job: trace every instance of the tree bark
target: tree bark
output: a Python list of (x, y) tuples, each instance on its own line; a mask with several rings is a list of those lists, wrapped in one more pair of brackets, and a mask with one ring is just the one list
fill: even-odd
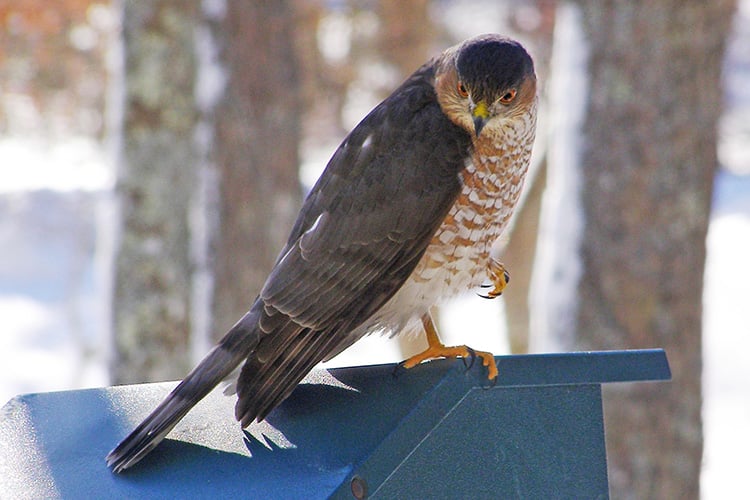
[(215, 159), (219, 169), (220, 223), (216, 244), (213, 313), (213, 333), (217, 338), (245, 313), (260, 290), (287, 237), (301, 203), (301, 191), (298, 176), (298, 152), (302, 115), (298, 69), (294, 47), (295, 23), (289, 1), (264, 0), (253, 2), (228, 2), (226, 15), (218, 28), (217, 36), (223, 49), (221, 58), (229, 73), (224, 97), (217, 109), (215, 132)]
[(701, 319), (705, 243), (716, 160), (716, 133), (722, 98), (720, 76), (726, 36), (733, 12), (733, 0), (705, 3), (663, 2), (580, 2), (585, 35), (588, 39), (590, 88), (584, 125), (581, 188), (585, 222), (581, 247), (583, 264), (576, 321), (576, 349), (666, 348), (673, 373), (672, 383), (625, 384), (605, 390), (605, 408), (611, 492), (613, 498), (698, 498), (702, 451), (701, 396)]
[(399, 72), (400, 79), (404, 79), (428, 60), (432, 55), (433, 45), (435, 38), (435, 29), (430, 17), (430, 0), (414, 0), (407, 2), (396, 0), (379, 0), (376, 5), (376, 11), (383, 27), (378, 31), (377, 46), (380, 55)]
[(188, 215), (196, 169), (196, 151), (193, 137), (197, 116), (193, 93), (196, 70), (193, 49), (198, 2), (177, 0), (161, 0), (157, 2), (125, 1), (123, 16), (123, 38), (125, 73), (124, 117), (121, 162), (116, 189), (120, 208), (122, 230), (116, 257), (113, 319), (115, 351), (111, 369), (114, 384), (181, 378), (188, 368), (187, 350), (189, 331), (191, 276)]

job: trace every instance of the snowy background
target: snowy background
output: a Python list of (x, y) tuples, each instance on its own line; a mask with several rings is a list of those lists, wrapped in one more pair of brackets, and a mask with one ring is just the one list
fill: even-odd
[(704, 403), (703, 407), (705, 442), (702, 481), (702, 497), (706, 499), (737, 498), (738, 492), (747, 491), (746, 481), (747, 451), (750, 447), (750, 361), (750, 223), (750, 0), (741, 0), (734, 22), (734, 31), (725, 63), (725, 110), (720, 123), (719, 161), (722, 167), (715, 180), (712, 214), (707, 241), (707, 257), (704, 288)]
[[(29, 128), (0, 138), (0, 316), (4, 325), (0, 340), (0, 404), (19, 394), (107, 385), (108, 340), (100, 334), (108, 331), (108, 288), (106, 268), (111, 253), (113, 164), (99, 143), (84, 137), (61, 136), (54, 141), (33, 134), (34, 106), (20, 97), (11, 97), (13, 109), (30, 124)], [(722, 120), (719, 155), (722, 167), (716, 178), (713, 210), (707, 243), (708, 253), (704, 293), (704, 388), (705, 447), (702, 498), (731, 498), (746, 489), (746, 457), (750, 444), (750, 320), (750, 85), (750, 0), (742, 0), (735, 21), (735, 30), (727, 58), (725, 83), (726, 109)], [(496, 303), (468, 297), (455, 305), (462, 313), (447, 312), (442, 319), (448, 343), (460, 331), (460, 341), (488, 348), (499, 354), (507, 351), (506, 345), (491, 346), (465, 338), (465, 331), (480, 331), (461, 322), (466, 318), (477, 318), (486, 329), (490, 321), (500, 327)], [(400, 358), (397, 344), (372, 337), (333, 361), (337, 365), (395, 361)]]

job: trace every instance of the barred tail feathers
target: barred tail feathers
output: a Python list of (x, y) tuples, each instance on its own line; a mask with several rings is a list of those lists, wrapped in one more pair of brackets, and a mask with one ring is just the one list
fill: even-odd
[(252, 311), (244, 316), (223, 338), (220, 342), (183, 380), (148, 417), (110, 452), (106, 458), (107, 465), (112, 468), (114, 472), (119, 473), (137, 463), (159, 444), (177, 423), (202, 399), (248, 357), (257, 345), (259, 339), (257, 314)]

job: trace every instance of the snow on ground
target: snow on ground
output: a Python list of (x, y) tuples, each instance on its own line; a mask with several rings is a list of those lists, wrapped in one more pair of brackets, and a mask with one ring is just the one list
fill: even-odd
[(87, 191), (98, 190), (112, 185), (112, 170), (103, 167), (103, 154), (100, 146), (93, 138), (83, 137), (69, 137), (64, 140), (53, 142), (43, 140), (39, 138), (27, 138), (13, 137), (0, 139), (0, 193), (15, 193), (27, 191), (49, 189), (60, 191), (82, 190)]
[(707, 239), (708, 254), (704, 290), (704, 427), (705, 437), (704, 466), (702, 478), (702, 498), (707, 499), (736, 498), (737, 492), (743, 489), (747, 450), (750, 449), (750, 391), (747, 386), (750, 379), (750, 302), (750, 210), (750, 176), (739, 177), (725, 172), (718, 176), (716, 188), (717, 200)]
[(729, 45), (725, 65), (725, 94), (726, 108), (720, 124), (718, 156), (724, 170), (717, 175), (714, 191), (714, 203), (707, 242), (707, 257), (704, 286), (704, 349), (703, 366), (704, 402), (703, 408), (704, 428), (704, 449), (701, 497), (705, 500), (736, 498), (747, 490), (746, 479), (747, 451), (750, 447), (750, 361), (750, 234), (750, 50), (750, 0), (740, 0), (734, 23), (734, 33)]
[(81, 347), (66, 317), (69, 313), (64, 305), (53, 305), (22, 295), (4, 295), (0, 301), (0, 317), (4, 318), (6, 335), (0, 336), (0, 362), (3, 376), (0, 380), (0, 399), (3, 403), (17, 394), (65, 390), (80, 387), (97, 387), (105, 384), (108, 379), (104, 364), (86, 359), (87, 351)]
[(52, 143), (38, 139), (6, 137), (0, 140), (0, 270), (0, 316), (3, 325), (0, 337), (0, 405), (16, 394), (107, 385), (108, 379), (105, 362), (107, 352), (106, 339), (101, 338), (105, 292), (100, 289), (95, 250), (98, 244), (96, 227), (104, 191), (111, 186), (111, 178), (100, 147), (91, 139), (71, 138), (68, 142)]

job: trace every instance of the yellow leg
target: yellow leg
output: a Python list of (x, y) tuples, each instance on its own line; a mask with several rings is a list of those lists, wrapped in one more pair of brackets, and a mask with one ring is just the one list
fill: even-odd
[(487, 294), (480, 294), (481, 297), (489, 299), (493, 299), (501, 295), (508, 284), (510, 280), (510, 276), (503, 264), (490, 256), (488, 264), (488, 273), (491, 283), (486, 285), (482, 285), (482, 288), (486, 288), (493, 287), (493, 289), (485, 293)]
[(409, 358), (400, 364), (407, 369), (414, 367), (424, 361), (440, 358), (465, 358), (476, 356), (482, 359), (482, 364), (488, 368), (488, 378), (493, 381), (498, 375), (498, 371), (492, 354), (484, 351), (474, 351), (465, 345), (448, 347), (442, 344), (438, 336), (433, 320), (428, 312), (422, 317), (422, 321), (428, 343), (428, 348), (424, 351)]

